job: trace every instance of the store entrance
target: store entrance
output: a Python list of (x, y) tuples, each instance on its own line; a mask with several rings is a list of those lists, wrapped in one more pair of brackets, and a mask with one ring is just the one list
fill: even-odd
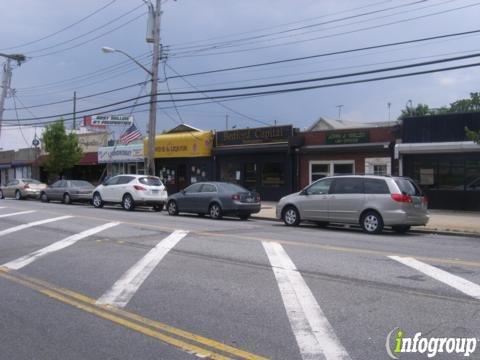
[(183, 189), (188, 185), (187, 178), (187, 168), (185, 164), (179, 164), (177, 167), (177, 173), (176, 171), (177, 177), (177, 182), (176, 180), (177, 186), (177, 191), (181, 191)]

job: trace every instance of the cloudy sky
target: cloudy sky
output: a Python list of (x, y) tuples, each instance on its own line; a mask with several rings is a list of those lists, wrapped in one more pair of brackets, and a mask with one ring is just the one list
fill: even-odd
[[(409, 44), (321, 57), (266, 66), (169, 79), (167, 84), (164, 77), (228, 68), (353, 49), (479, 29), (480, 2), (469, 0), (321, 0), (177, 0), (167, 0), (162, 3), (161, 40), (167, 57), (166, 66), (161, 65), (159, 91), (190, 91), (255, 85), (339, 75), (472, 54), (480, 52), (478, 42), (480, 33)], [(147, 9), (142, 0), (86, 0), (80, 1), (44, 0), (0, 1), (0, 53), (24, 53), (29, 60), (14, 69), (11, 87), (15, 89), (16, 96), (7, 100), (4, 117), (9, 125), (17, 117), (13, 108), (17, 105), (19, 119), (48, 116), (72, 112), (73, 91), (77, 92), (79, 117), (90, 113), (82, 111), (146, 94), (147, 89), (137, 84), (146, 80), (146, 73), (121, 54), (104, 54), (100, 50), (103, 45), (126, 51), (148, 67), (150, 63), (151, 46), (145, 42)], [(184, 122), (203, 129), (224, 129), (227, 113), (230, 127), (253, 127), (276, 122), (305, 128), (321, 116), (338, 118), (338, 106), (342, 104), (341, 119), (356, 121), (384, 121), (389, 119), (388, 103), (392, 104), (389, 118), (396, 119), (408, 101), (439, 107), (478, 91), (479, 67), (379, 81), (256, 97), (238, 98), (233, 101), (207, 100), (205, 92), (194, 95), (175, 95), (177, 112), (169, 96), (162, 96), (158, 112), (158, 130), (167, 129)], [(302, 84), (229, 92), (236, 94), (342, 82), (480, 62), (477, 57), (469, 59), (395, 71)], [(145, 133), (148, 106), (138, 105), (133, 110), (139, 128)], [(127, 89), (89, 97), (82, 97), (130, 85)], [(130, 102), (90, 112), (96, 112), (134, 104)], [(183, 101), (191, 96), (205, 100), (199, 101)], [(214, 97), (228, 93), (208, 93)], [(52, 102), (61, 102), (47, 106), (41, 105)], [(124, 109), (114, 113), (129, 113)]]

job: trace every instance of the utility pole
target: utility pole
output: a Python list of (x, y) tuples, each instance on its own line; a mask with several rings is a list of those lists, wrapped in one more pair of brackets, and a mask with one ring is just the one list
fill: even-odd
[(391, 119), (391, 102), (389, 102), (387, 103), (388, 109), (388, 121), (392, 120)]
[(339, 105), (335, 106), (338, 108), (338, 120), (341, 120), (341, 111), (344, 105)]
[(7, 97), (11, 82), (12, 71), (11, 64), (11, 60), (16, 60), (19, 66), (26, 59), (25, 55), (21, 54), (6, 54), (0, 53), (0, 57), (6, 57), (6, 62), (3, 68), (2, 85), (2, 90), (0, 94), (0, 137), (1, 133), (3, 118), (4, 106), (6, 97)]
[(11, 70), (11, 63), (10, 65), (11, 59), (7, 58), (5, 64), (3, 68), (2, 85), (2, 91), (0, 95), (0, 139), (1, 137), (1, 132), (3, 119), (4, 105), (8, 90), (10, 86), (11, 76), (12, 75)]
[(74, 91), (73, 100), (73, 130), (76, 130), (76, 91)]
[(156, 5), (153, 9), (153, 4), (149, 3), (149, 12), (152, 12), (153, 18), (153, 54), (151, 75), (152, 75), (151, 83), (150, 102), (149, 112), (148, 135), (147, 168), (147, 173), (150, 175), (155, 175), (155, 147), (156, 125), (157, 99), (158, 77), (158, 69), (159, 61), (161, 56), (160, 35), (161, 0), (156, 0)]
[(229, 125), (228, 120), (229, 122), (229, 117), (227, 113), (226, 115), (226, 130), (229, 130)]

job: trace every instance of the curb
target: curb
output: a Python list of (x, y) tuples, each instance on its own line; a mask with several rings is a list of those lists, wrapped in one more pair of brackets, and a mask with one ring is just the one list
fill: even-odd
[[(469, 237), (480, 238), (480, 231), (479, 233), (473, 232), (468, 232), (451, 230), (431, 229), (413, 229), (409, 231), (413, 233), (433, 234), (451, 236), (460, 236)], [(260, 216), (251, 215), (251, 219), (255, 219), (264, 221), (268, 221), (281, 222), (281, 221), (275, 218)]]

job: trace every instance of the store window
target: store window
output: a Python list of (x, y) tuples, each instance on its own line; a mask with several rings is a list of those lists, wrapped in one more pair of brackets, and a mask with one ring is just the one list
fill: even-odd
[(249, 189), (254, 189), (256, 188), (257, 178), (257, 174), (256, 172), (257, 168), (256, 163), (246, 163), (245, 166), (245, 175), (244, 182), (245, 186)]
[(354, 174), (355, 165), (354, 161), (346, 160), (346, 161), (342, 160), (338, 161), (310, 161), (310, 183), (315, 181), (326, 176), (341, 175), (349, 175)]
[(438, 163), (439, 174), (438, 177), (438, 184), (440, 190), (464, 190), (464, 162), (461, 160), (451, 160), (443, 161), (443, 160)]
[(190, 183), (194, 183), (204, 181), (208, 181), (207, 167), (206, 164), (201, 164), (199, 165), (192, 165), (190, 171), (191, 169), (190, 178)]
[(262, 182), (263, 186), (276, 187), (282, 186), (285, 184), (284, 173), (284, 163), (265, 163), (263, 167), (262, 176)]
[(370, 175), (376, 175), (380, 176), (387, 175), (391, 175), (391, 159), (388, 157), (384, 157), (380, 158), (365, 158), (365, 174)]
[(480, 191), (480, 160), (467, 160), (465, 164), (466, 166), (465, 173), (466, 177), (465, 181), (466, 187), (464, 188), (468, 191)]
[(163, 166), (159, 166), (159, 176), (162, 181), (165, 185), (175, 185), (175, 182), (176, 168), (172, 166), (173, 167)]
[(241, 166), (239, 163), (235, 162), (223, 162), (221, 167), (220, 170), (220, 176), (222, 181), (234, 183), (240, 183), (241, 179)]

